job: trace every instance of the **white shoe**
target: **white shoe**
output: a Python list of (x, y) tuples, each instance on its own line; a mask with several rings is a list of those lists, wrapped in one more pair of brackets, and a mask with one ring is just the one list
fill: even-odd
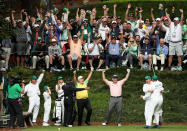
[(187, 62), (187, 60), (184, 60), (183, 63), (186, 64)]
[(49, 124), (45, 122), (44, 121), (43, 126), (49, 126)]
[(158, 70), (158, 66), (155, 66), (155, 70)]
[(106, 126), (108, 124), (104, 122), (104, 123), (101, 124), (104, 126)]
[(60, 69), (63, 71), (66, 69), (64, 68)]
[(71, 125), (66, 125), (69, 127), (74, 127)]
[(79, 68), (77, 66), (76, 70), (79, 71)]
[(163, 71), (164, 69), (164, 67), (161, 67), (160, 71)]
[(95, 68), (91, 67), (91, 71), (95, 70), (93, 69)]
[(73, 70), (72, 66), (71, 68), (70, 66), (70, 70)]
[(123, 61), (122, 64), (122, 66), (127, 66), (127, 62), (125, 61)]
[(119, 123), (116, 125), (119, 127), (122, 125)]
[(60, 126), (62, 124), (58, 123), (53, 124), (56, 126)]
[(106, 66), (106, 70), (110, 69), (108, 68), (110, 67)]

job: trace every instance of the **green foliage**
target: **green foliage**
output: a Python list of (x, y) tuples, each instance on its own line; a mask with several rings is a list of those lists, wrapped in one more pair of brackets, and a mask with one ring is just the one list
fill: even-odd
[[(168, 72), (164, 71), (165, 72), (156, 72), (160, 81), (163, 82), (164, 87), (165, 91), (169, 91), (169, 93), (164, 93), (163, 114), (165, 122), (187, 122), (187, 81), (187, 72), (177, 73)], [(140, 95), (143, 95), (142, 87), (145, 82), (143, 78), (147, 75), (153, 75), (152, 71), (144, 71), (133, 69), (131, 72), (129, 80), (124, 84), (122, 96), (123, 96), (123, 109), (122, 122), (131, 122), (129, 123), (138, 122), (144, 122), (144, 101), (140, 99)], [(104, 121), (108, 108), (108, 104), (110, 96), (109, 87), (102, 81), (102, 77), (101, 72), (94, 71), (91, 79), (89, 82), (89, 86), (92, 88), (89, 92), (89, 97), (93, 110), (91, 121)], [(56, 73), (55, 74), (46, 72), (43, 80), (40, 86), (40, 91), (43, 92), (44, 85), (51, 87), (52, 93), (52, 105), (51, 114), (52, 112), (55, 98), (56, 94), (55, 90), (55, 86), (57, 82), (57, 76), (63, 76), (65, 81), (70, 77), (74, 76), (73, 75), (72, 71), (67, 70), (67, 71)], [(12, 71), (7, 74), (12, 75), (16, 75), (22, 77), (27, 81), (30, 81), (31, 76), (34, 75), (39, 76), (41, 71), (30, 70), (18, 67), (15, 67)], [(111, 80), (112, 74), (117, 74), (121, 80), (126, 74), (126, 68), (122, 67), (120, 68), (115, 68), (107, 71), (106, 74), (107, 79)], [(40, 109), (39, 116), (42, 120), (44, 111), (43, 106), (43, 97), (41, 94), (41, 104)], [(87, 78), (88, 71), (78, 71), (76, 76), (82, 75)], [(25, 95), (24, 106), (24, 110), (27, 111), (28, 109), (28, 100)], [(111, 118), (112, 121), (116, 121), (116, 109)]]
[(13, 27), (9, 24), (11, 23), (9, 23), (3, 19), (4, 18), (0, 16), (0, 39), (3, 39), (10, 38), (16, 34), (16, 30), (12, 28)]

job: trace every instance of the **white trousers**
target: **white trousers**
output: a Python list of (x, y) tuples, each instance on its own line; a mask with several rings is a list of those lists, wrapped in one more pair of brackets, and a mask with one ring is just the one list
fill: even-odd
[(42, 59), (45, 59), (46, 67), (47, 68), (49, 68), (49, 56), (47, 54), (45, 57), (41, 57), (33, 56), (33, 69), (37, 68), (36, 67), (37, 60), (38, 61)]
[(6, 56), (5, 64), (5, 68), (8, 69), (9, 60), (11, 52), (11, 48), (2, 47), (2, 48), (6, 53), (5, 57)]
[(40, 100), (39, 96), (36, 97), (35, 95), (34, 97), (30, 97), (29, 100), (29, 107), (28, 111), (29, 113), (33, 113), (33, 117), (32, 122), (36, 122), (36, 121), (38, 114), (40, 106)]
[(160, 60), (161, 61), (161, 65), (164, 65), (165, 64), (165, 60), (166, 56), (163, 54), (158, 55), (160, 56), (154, 55), (153, 56), (153, 65), (157, 65), (157, 60)]
[(55, 101), (55, 104), (53, 112), (53, 118), (57, 117), (59, 119), (55, 122), (58, 123), (63, 123), (64, 121), (64, 98), (62, 98), (61, 101)]
[(49, 118), (51, 109), (51, 103), (49, 103), (45, 102), (44, 105), (44, 113), (43, 122), (48, 123)]
[(152, 122), (152, 117), (154, 113), (154, 105), (152, 101), (151, 100), (147, 100), (145, 104), (145, 109), (144, 113), (146, 122), (146, 126), (151, 126)]
[(159, 98), (158, 100), (158, 97), (156, 101), (153, 102), (155, 102), (154, 106), (155, 106), (154, 114), (154, 118), (153, 123), (156, 123), (154, 124), (159, 125), (160, 117), (162, 117), (162, 112), (164, 111), (162, 111), (163, 97)]

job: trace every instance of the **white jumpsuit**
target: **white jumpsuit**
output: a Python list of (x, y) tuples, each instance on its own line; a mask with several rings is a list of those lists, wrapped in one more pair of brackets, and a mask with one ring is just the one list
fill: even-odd
[(37, 78), (37, 82), (36, 84), (32, 84), (31, 82), (25, 86), (25, 92), (23, 93), (27, 93), (27, 95), (29, 98), (29, 107), (28, 112), (31, 113), (33, 112), (33, 118), (32, 122), (36, 122), (36, 121), (38, 114), (40, 106), (40, 96), (39, 98), (40, 92), (39, 85), (41, 82), (43, 78), (44, 74), (43, 72), (42, 75), (41, 73), (38, 79)]
[(152, 94), (151, 95), (151, 100), (153, 104), (154, 112), (154, 120), (153, 122), (157, 124), (155, 125), (159, 125), (159, 117), (162, 116), (162, 111), (163, 113), (162, 109), (163, 97), (161, 91), (162, 91), (164, 90), (162, 82), (161, 82), (157, 80), (158, 81), (152, 82), (154, 87), (154, 90)]
[(148, 90), (153, 90), (154, 86), (153, 88), (152, 82), (151, 84), (144, 84), (143, 87), (143, 92), (146, 94), (143, 96), (143, 100), (145, 100), (145, 109), (144, 113), (146, 122), (146, 126), (151, 126), (153, 113), (154, 113), (154, 109), (152, 108), (153, 106), (153, 104), (151, 100), (151, 92), (148, 92)]
[(61, 101), (57, 101), (56, 99), (55, 104), (55, 105), (53, 113), (53, 118), (57, 117), (59, 119), (55, 122), (58, 123), (63, 123), (64, 121), (64, 96), (63, 98), (64, 94), (64, 91), (62, 90), (62, 86), (66, 84), (64, 83), (63, 82), (61, 86), (60, 84), (60, 90), (58, 90), (58, 86), (57, 84), (55, 88), (58, 95), (58, 99)]
[(45, 91), (43, 94), (44, 98), (44, 113), (43, 122), (48, 123), (50, 113), (51, 107), (51, 97), (49, 93)]

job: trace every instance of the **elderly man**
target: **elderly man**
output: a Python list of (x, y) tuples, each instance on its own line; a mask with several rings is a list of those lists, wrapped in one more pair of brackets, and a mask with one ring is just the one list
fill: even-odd
[(122, 87), (124, 83), (128, 80), (130, 73), (130, 69), (127, 69), (127, 73), (125, 78), (119, 81), (118, 82), (118, 77), (117, 75), (113, 75), (112, 77), (112, 81), (108, 81), (105, 77), (105, 70), (103, 71), (102, 72), (103, 81), (110, 87), (110, 96), (111, 94), (110, 100), (109, 107), (106, 119), (104, 123), (102, 123), (103, 126), (107, 125), (109, 121), (112, 114), (112, 111), (115, 106), (117, 106), (117, 122), (118, 122), (117, 126), (121, 126), (120, 122), (122, 110)]
[[(83, 111), (85, 107), (87, 111), (87, 114), (85, 122), (88, 125), (90, 125), (90, 119), (92, 112), (92, 108), (90, 102), (88, 98), (88, 92), (87, 90), (83, 90), (83, 91), (76, 92), (77, 105), (78, 109), (78, 126), (81, 126), (82, 125), (82, 121)], [(72, 72), (74, 73), (74, 82), (76, 86), (76, 88), (87, 88), (88, 83), (92, 75), (92, 71), (90, 71), (90, 72), (87, 78), (86, 77), (86, 81), (83, 76), (79, 76), (78, 79), (78, 83), (77, 80), (76, 75), (76, 71)]]
[(43, 70), (43, 71), (40, 75), (38, 79), (37, 78), (36, 76), (32, 76), (31, 81), (30, 83), (25, 86), (25, 92), (23, 93), (27, 93), (27, 95), (29, 98), (29, 107), (28, 112), (31, 113), (33, 112), (33, 119), (32, 121), (34, 125), (36, 125), (36, 121), (38, 114), (40, 106), (40, 99), (39, 94), (40, 96), (40, 91), (39, 86), (42, 81), (44, 74), (45, 70)]
[(182, 33), (183, 17), (184, 17), (183, 13), (183, 9), (181, 9), (179, 10), (181, 14), (181, 17), (180, 22), (178, 17), (174, 18), (174, 22), (171, 22), (171, 20), (168, 13), (167, 14), (167, 9), (164, 11), (166, 11), (166, 15), (168, 19), (170, 27), (169, 25), (169, 28), (170, 32), (169, 47), (169, 56), (168, 67), (171, 68), (172, 60), (174, 55), (177, 55), (178, 59), (178, 68), (183, 68), (181, 67), (182, 61), (182, 60), (181, 56), (183, 55), (182, 46)]
[(165, 60), (168, 54), (168, 48), (165, 44), (164, 40), (162, 37), (159, 41), (159, 39), (157, 35), (156, 45), (157, 43), (156, 50), (156, 54), (153, 55), (153, 65), (155, 66), (155, 70), (158, 70), (157, 61), (157, 60), (161, 60), (161, 67), (160, 71), (163, 71), (165, 63)]

